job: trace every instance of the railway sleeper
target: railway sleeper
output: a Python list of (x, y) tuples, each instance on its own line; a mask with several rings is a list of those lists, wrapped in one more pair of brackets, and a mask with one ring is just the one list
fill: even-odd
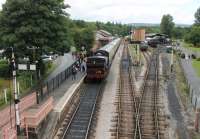
[(128, 131), (124, 129), (119, 129), (119, 136), (122, 137), (133, 137), (134, 133), (134, 130), (130, 131)]
[(131, 125), (132, 123), (130, 122), (134, 122), (129, 120), (131, 119), (123, 119), (119, 121), (121, 122), (120, 125), (124, 125), (123, 126), (128, 124)]
[(71, 129), (82, 130), (87, 128), (87, 125), (81, 125), (77, 124), (79, 125), (74, 124), (70, 126)]
[(81, 134), (85, 134), (87, 130), (88, 129), (79, 129), (81, 130), (75, 129), (70, 129), (68, 132), (70, 133), (67, 135), (72, 135)]

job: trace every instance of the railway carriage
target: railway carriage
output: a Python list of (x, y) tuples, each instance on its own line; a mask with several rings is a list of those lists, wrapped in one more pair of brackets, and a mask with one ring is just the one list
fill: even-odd
[(101, 48), (95, 52), (94, 56), (92, 56), (87, 58), (87, 74), (85, 80), (86, 81), (96, 80), (100, 80), (105, 79), (108, 74), (109, 70), (110, 67), (115, 54), (120, 44), (121, 40), (122, 39), (118, 38)]

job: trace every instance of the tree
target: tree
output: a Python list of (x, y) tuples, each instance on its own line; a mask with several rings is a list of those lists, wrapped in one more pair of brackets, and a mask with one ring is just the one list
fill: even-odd
[(71, 42), (68, 40), (69, 32), (68, 28), (66, 26), (67, 19), (68, 14), (63, 11), (70, 6), (64, 4), (64, 0), (7, 0), (3, 7), (2, 11), (0, 15), (0, 40), (1, 44), (4, 48), (9, 47), (14, 47), (18, 54), (18, 56), (22, 56), (26, 55), (28, 46), (30, 47), (35, 46), (39, 48), (41, 55), (44, 48), (48, 48), (65, 51), (69, 47)]
[(172, 37), (176, 39), (183, 39), (187, 33), (188, 34), (190, 32), (190, 28), (188, 27), (174, 27), (173, 31), (172, 32)]
[(171, 15), (167, 14), (168, 15), (163, 15), (160, 26), (161, 29), (161, 33), (168, 35), (170, 37), (171, 37), (174, 26), (173, 17)]
[(186, 35), (185, 40), (190, 43), (191, 43), (195, 46), (200, 46), (200, 26), (193, 26), (190, 33)]
[(195, 16), (195, 23), (196, 25), (200, 25), (200, 7), (199, 7), (196, 12), (194, 16)]
[(73, 32), (73, 36), (75, 45), (78, 50), (81, 50), (82, 45), (83, 46), (87, 49), (85, 50), (90, 50), (93, 46), (94, 40), (95, 40), (94, 36), (94, 32), (93, 28), (88, 27), (84, 28), (76, 28), (78, 27), (74, 28)]

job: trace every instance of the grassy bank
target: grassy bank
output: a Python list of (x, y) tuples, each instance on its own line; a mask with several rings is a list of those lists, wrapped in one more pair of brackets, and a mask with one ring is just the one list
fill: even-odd
[(0, 110), (3, 106), (4, 108), (5, 103), (4, 90), (5, 89), (7, 89), (8, 94), (7, 95), (8, 100), (7, 98), (8, 102), (10, 99), (10, 95), (11, 89), (8, 89), (12, 87), (11, 86), (12, 82), (10, 80), (6, 80), (2, 78), (0, 78)]
[(141, 50), (139, 53), (139, 58), (138, 60), (138, 56), (136, 48), (136, 45), (132, 44), (129, 45), (129, 47), (131, 52), (130, 53), (131, 57), (132, 55), (132, 59), (133, 63), (137, 63), (139, 59), (142, 61), (143, 61), (141, 53)]
[[(36, 78), (35, 72), (25, 71), (18, 71), (17, 74), (17, 83), (19, 83), (19, 88), (20, 96), (22, 97), (28, 93), (29, 93), (31, 89), (36, 83), (35, 76)], [(0, 109), (4, 108), (9, 102), (13, 96), (13, 83), (11, 78), (11, 80), (7, 80), (7, 79), (1, 77), (0, 80)], [(56, 67), (56, 65), (53, 65), (52, 62), (47, 62), (49, 63), (45, 63), (45, 67), (46, 71), (44, 77), (44, 78), (48, 76)], [(4, 89), (7, 89), (8, 102), (6, 105), (5, 101), (4, 94)]]
[(175, 55), (174, 57), (175, 61), (175, 65), (176, 79), (176, 86), (181, 99), (183, 105), (186, 110), (189, 102), (189, 97), (187, 96), (189, 96), (188, 92), (189, 94), (189, 89), (187, 84), (186, 79), (185, 77), (182, 69), (181, 66), (178, 61), (178, 56)]
[(190, 44), (184, 42), (183, 44), (183, 48), (184, 47), (188, 49), (196, 52), (200, 52), (200, 47), (194, 47), (194, 45)]
[(192, 62), (192, 66), (193, 66), (198, 76), (200, 77), (200, 61), (196, 60), (193, 60)]

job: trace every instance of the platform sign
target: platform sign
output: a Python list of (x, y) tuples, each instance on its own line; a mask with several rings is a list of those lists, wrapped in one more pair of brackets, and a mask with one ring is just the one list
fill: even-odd
[(28, 65), (30, 64), (18, 64), (18, 70), (28, 70), (35, 71), (36, 69), (36, 65), (34, 64)]
[(18, 64), (18, 70), (27, 70), (27, 64)]
[(30, 70), (35, 71), (36, 69), (36, 65), (30, 65)]

